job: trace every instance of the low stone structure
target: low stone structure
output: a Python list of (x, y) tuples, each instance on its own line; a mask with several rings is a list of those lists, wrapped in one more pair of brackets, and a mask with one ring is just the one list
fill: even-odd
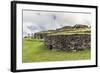
[(35, 33), (34, 36), (35, 39), (43, 39), (44, 37), (45, 35), (46, 37), (47, 33)]
[(70, 35), (48, 35), (44, 37), (44, 43), (47, 48), (55, 50), (69, 51), (76, 51), (80, 50), (89, 49), (91, 48), (91, 43), (90, 45), (91, 39), (91, 35), (89, 34), (74, 34)]

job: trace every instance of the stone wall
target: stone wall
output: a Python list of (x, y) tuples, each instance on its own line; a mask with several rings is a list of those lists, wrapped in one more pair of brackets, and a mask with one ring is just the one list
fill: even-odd
[(91, 43), (90, 45), (91, 39), (91, 35), (89, 34), (73, 34), (71, 35), (49, 35), (44, 37), (44, 43), (46, 47), (50, 49), (55, 50), (69, 51), (76, 51), (80, 50), (89, 49), (91, 48)]
[(45, 35), (46, 37), (47, 33), (35, 33), (34, 36), (35, 39), (43, 39), (44, 37)]

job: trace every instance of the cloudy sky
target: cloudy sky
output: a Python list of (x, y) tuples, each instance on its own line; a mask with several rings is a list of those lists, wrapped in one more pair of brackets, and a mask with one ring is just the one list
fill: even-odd
[(48, 12), (44, 11), (46, 12), (42, 11), (28, 11), (24, 10), (23, 13), (23, 36), (26, 36), (28, 34), (32, 34), (33, 32), (33, 34), (40, 31), (52, 30), (66, 26), (72, 26), (76, 24), (80, 24), (89, 25), (90, 27), (91, 23), (91, 14), (82, 13), (70, 12), (71, 13), (67, 12)]

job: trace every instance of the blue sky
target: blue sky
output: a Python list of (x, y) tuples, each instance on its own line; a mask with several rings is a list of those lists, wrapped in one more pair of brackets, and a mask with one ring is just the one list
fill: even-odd
[(91, 14), (76, 13), (69, 13), (65, 12), (67, 13), (59, 12), (50, 12), (36, 11), (23, 11), (23, 36), (26, 36), (28, 34), (32, 34), (33, 32), (33, 34), (40, 31), (54, 30), (58, 28), (60, 28), (66, 26), (72, 26), (76, 24), (80, 24), (89, 25), (90, 27), (91, 23)]

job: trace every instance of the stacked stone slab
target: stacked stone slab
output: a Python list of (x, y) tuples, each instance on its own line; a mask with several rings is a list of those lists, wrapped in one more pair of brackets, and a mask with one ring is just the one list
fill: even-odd
[(90, 34), (74, 34), (70, 35), (51, 35), (45, 36), (44, 41), (45, 46), (50, 49), (55, 50), (69, 51), (75, 51), (87, 49), (90, 49), (91, 45), (90, 43), (91, 39), (91, 38)]

